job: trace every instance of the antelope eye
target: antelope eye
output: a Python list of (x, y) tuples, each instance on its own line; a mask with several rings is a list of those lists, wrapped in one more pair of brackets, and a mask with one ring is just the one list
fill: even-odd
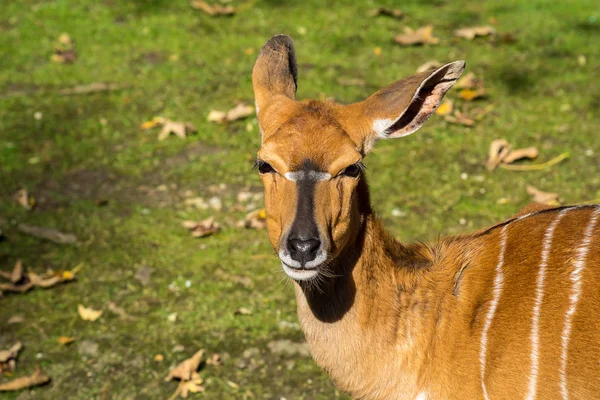
[(275, 172), (275, 169), (269, 164), (263, 161), (257, 161), (257, 163), (256, 165), (258, 170), (260, 174), (265, 174)]
[(342, 175), (355, 178), (359, 176), (362, 170), (362, 169), (361, 165), (357, 164), (352, 164), (342, 171)]

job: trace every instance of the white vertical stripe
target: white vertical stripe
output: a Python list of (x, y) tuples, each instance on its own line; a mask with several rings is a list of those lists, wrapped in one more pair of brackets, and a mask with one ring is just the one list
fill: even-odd
[(485, 382), (487, 347), (488, 332), (491, 326), (499, 301), (502, 291), (504, 279), (503, 268), (505, 254), (507, 241), (507, 229), (510, 224), (506, 224), (502, 229), (500, 235), (500, 245), (498, 262), (495, 270), (496, 274), (493, 285), (493, 297), (488, 311), (486, 317), (482, 331), (480, 346), (480, 352), (481, 384), (485, 400), (490, 400)]
[(533, 311), (531, 338), (531, 370), (528, 393), (526, 398), (529, 400), (535, 399), (537, 391), (537, 385), (539, 369), (539, 325), (541, 306), (543, 301), (546, 272), (550, 252), (556, 227), (560, 221), (569, 209), (563, 209), (554, 220), (547, 229), (544, 236), (541, 258), (536, 285), (536, 296)]
[(565, 317), (565, 324), (562, 332), (561, 349), (560, 382), (560, 388), (563, 400), (567, 400), (569, 397), (567, 383), (567, 373), (568, 349), (572, 325), (572, 321), (581, 293), (583, 268), (585, 267), (587, 257), (592, 239), (592, 235), (600, 214), (600, 207), (596, 207), (592, 215), (585, 231), (583, 241), (577, 250), (576, 259), (573, 265), (573, 269), (570, 274), (570, 279), (572, 283), (571, 293), (569, 297), (569, 305)]

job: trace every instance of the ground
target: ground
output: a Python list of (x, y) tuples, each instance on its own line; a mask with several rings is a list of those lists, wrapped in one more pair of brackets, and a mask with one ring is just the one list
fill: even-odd
[[(2, 396), (11, 399), (166, 399), (177, 384), (162, 382), (169, 369), (201, 348), (224, 356), (223, 366), (206, 365), (201, 371), (207, 391), (193, 398), (222, 399), (320, 399), (345, 398), (306, 355), (272, 352), (277, 340), (304, 341), (297, 324), (293, 294), (269, 245), (265, 232), (238, 228), (235, 223), (246, 215), (236, 198), (240, 191), (260, 192), (260, 180), (251, 167), (260, 138), (254, 117), (220, 126), (206, 120), (211, 109), (227, 110), (240, 101), (252, 104), (251, 69), (260, 46), (273, 34), (287, 33), (295, 37), (299, 63), (299, 98), (332, 97), (345, 104), (362, 99), (380, 87), (411, 74), (427, 60), (467, 59), (467, 69), (484, 78), (489, 97), (474, 104), (494, 107), (474, 128), (450, 124), (436, 115), (418, 133), (406, 138), (381, 142), (366, 160), (374, 206), (392, 232), (403, 240), (435, 240), (438, 236), (477, 229), (508, 217), (530, 202), (525, 185), (560, 193), (567, 204), (600, 199), (599, 153), (600, 88), (597, 84), (600, 55), (600, 9), (597, 2), (584, 0), (569, 2), (498, 0), (482, 2), (402, 1), (403, 19), (367, 16), (368, 10), (394, 2), (308, 1), (250, 0), (230, 3), (239, 10), (233, 17), (212, 17), (191, 8), (185, 0), (63, 1), (24, 0), (3, 4), (0, 19), (0, 182), (0, 268), (9, 271), (18, 258), (33, 272), (84, 265), (76, 280), (50, 289), (0, 297), (0, 349), (22, 340), (16, 376), (26, 375), (38, 364), (52, 377), (51, 385)], [(570, 159), (547, 170), (528, 172), (485, 169), (489, 143), (496, 138), (505, 138), (518, 147), (539, 146), (541, 162), (568, 151)], [(156, 130), (141, 130), (140, 124), (157, 116), (193, 123), (199, 131), (182, 140), (173, 136), (159, 143)], [(392, 41), (406, 26), (415, 28), (432, 23), (440, 44), (403, 48)], [(18, 223), (54, 228), (77, 235), (78, 245), (58, 245), (18, 233)], [(200, 220), (213, 215), (223, 226), (221, 233), (202, 239), (192, 238), (181, 225), (182, 220)], [(63, 31), (74, 41), (78, 58), (70, 65), (52, 62), (53, 44)], [(493, 24), (501, 36), (470, 41), (452, 37), (458, 27)], [(83, 95), (60, 94), (60, 90), (94, 82), (118, 83), (119, 88)], [(223, 210), (201, 210), (185, 204), (186, 197), (221, 198)], [(14, 192), (26, 187), (38, 204), (29, 212), (13, 201)], [(77, 315), (77, 304), (106, 310), (96, 322), (84, 321)], [(137, 318), (126, 322), (107, 309), (110, 300)], [(57, 343), (58, 336), (73, 336), (77, 340), (67, 347)], [(152, 272), (145, 286), (138, 277), (150, 268)], [(25, 318), (22, 323), (6, 324), (14, 314)], [(348, 86), (339, 83), (356, 78), (365, 84)], [(233, 315), (240, 306), (249, 309), (252, 315)], [(156, 354), (165, 356), (162, 362), (153, 361)]]

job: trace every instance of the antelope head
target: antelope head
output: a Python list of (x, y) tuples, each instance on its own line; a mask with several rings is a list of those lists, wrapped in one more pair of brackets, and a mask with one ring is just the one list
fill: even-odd
[(297, 65), (292, 38), (284, 35), (276, 35), (263, 46), (254, 67), (252, 78), (259, 124), (262, 138), (256, 164), (265, 190), (265, 203), (269, 238), (282, 263), (283, 270), (295, 281), (308, 281), (331, 276), (330, 264), (356, 242), (366, 215), (370, 213), (368, 194), (364, 173), (363, 159), (378, 139), (403, 137), (416, 131), (432, 114), (439, 105), (442, 98), (463, 72), (465, 65), (464, 61), (455, 61), (433, 71), (421, 73), (398, 81), (380, 90), (361, 102), (345, 105), (323, 101), (296, 101)]

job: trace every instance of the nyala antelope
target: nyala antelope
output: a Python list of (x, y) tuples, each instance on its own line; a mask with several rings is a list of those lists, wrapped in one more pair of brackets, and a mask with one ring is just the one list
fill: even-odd
[(363, 159), (377, 140), (407, 136), (415, 131), (434, 113), (442, 98), (464, 71), (465, 61), (458, 61), (398, 81), (360, 102), (348, 105), (325, 101), (296, 101), (297, 67), (292, 39), (281, 34), (267, 41), (254, 66), (252, 77), (262, 141), (256, 164), (264, 187), (268, 234), (284, 270), (294, 283), (299, 319), (315, 361), (325, 369), (337, 386), (359, 399), (600, 399), (600, 205), (547, 208), (533, 205), (511, 219), (475, 233), (440, 239), (432, 244), (406, 244), (397, 242), (384, 228), (370, 205), (368, 186), (363, 171)]

